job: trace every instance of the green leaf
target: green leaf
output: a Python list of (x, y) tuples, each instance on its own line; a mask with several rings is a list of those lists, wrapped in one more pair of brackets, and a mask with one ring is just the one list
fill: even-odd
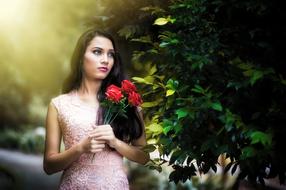
[(167, 90), (166, 93), (166, 97), (173, 95), (175, 92), (175, 90)]
[(235, 88), (237, 90), (242, 87), (242, 84), (238, 82), (229, 81), (227, 85), (227, 88)]
[(259, 131), (254, 131), (256, 132), (252, 132), (250, 136), (251, 138), (251, 144), (262, 143), (260, 144), (267, 145), (271, 145), (272, 141), (272, 136), (273, 135), (269, 134)]
[(244, 148), (243, 147), (242, 152), (241, 159), (245, 159), (251, 157), (253, 157), (256, 153), (254, 148), (249, 146), (248, 146)]
[(182, 130), (183, 126), (177, 124), (177, 125), (174, 126), (175, 134), (178, 135)]
[(174, 126), (173, 127), (173, 122), (167, 119), (164, 119), (163, 122), (163, 132), (166, 136), (168, 132), (172, 130)]
[(243, 75), (247, 77), (251, 77), (253, 74), (254, 70), (252, 69), (248, 70), (247, 70), (243, 72)]
[(212, 103), (211, 106), (214, 110), (221, 111), (222, 111), (223, 107), (222, 109), (222, 106), (220, 102), (214, 102), (216, 103)]
[(177, 116), (178, 114), (178, 119), (180, 119), (186, 117), (188, 114), (188, 110), (185, 108), (181, 108), (177, 110), (176, 111)]
[(164, 127), (163, 130), (164, 135), (168, 135), (166, 134), (173, 129), (173, 126), (166, 126), (168, 127)]
[(156, 123), (153, 123), (148, 126), (147, 127), (149, 130), (155, 134), (159, 134), (163, 132), (163, 129), (161, 125)]
[(131, 41), (144, 43), (153, 44), (151, 39), (150, 36), (143, 36), (139, 38), (133, 38)]
[(169, 42), (172, 44), (178, 44), (179, 42), (179, 40), (177, 39), (173, 39)]
[(157, 70), (156, 65), (155, 65), (150, 69), (149, 74), (149, 75), (153, 75)]
[(203, 93), (202, 94), (204, 93), (204, 89), (200, 86), (198, 85), (193, 86), (196, 88), (192, 88), (191, 91), (199, 93)]
[(179, 157), (182, 153), (182, 151), (180, 150), (176, 150), (172, 153), (169, 163), (171, 164), (175, 162)]
[(168, 19), (164, 18), (157, 18), (154, 23), (154, 25), (164, 25), (168, 23), (170, 21)]
[(169, 79), (167, 82), (166, 88), (169, 89), (176, 90), (178, 88), (179, 82), (177, 80)]
[(252, 65), (248, 63), (242, 63), (237, 65), (239, 66), (238, 67), (243, 70), (249, 70), (253, 68), (253, 65)]
[(154, 83), (149, 82), (143, 78), (139, 77), (132, 77), (133, 80), (139, 83), (147, 84), (151, 84), (151, 85)]
[(222, 115), (219, 117), (221, 121), (225, 124), (225, 129), (228, 131), (230, 131), (235, 128), (235, 124), (234, 126), (235, 121), (237, 121), (237, 119), (235, 115), (228, 109), (226, 109), (226, 113), (223, 115)]
[(164, 17), (158, 18), (156, 19), (154, 23), (154, 25), (164, 25), (168, 23), (168, 22), (173, 23), (177, 20), (176, 19), (172, 19), (169, 15), (167, 18), (162, 18)]
[(155, 49), (151, 49), (147, 51), (147, 53), (152, 54), (158, 54), (159, 52), (159, 51)]
[(168, 46), (170, 44), (167, 42), (161, 42), (159, 46), (159, 47), (163, 48)]
[(255, 70), (253, 73), (253, 74), (250, 79), (250, 83), (251, 85), (255, 84), (255, 83), (258, 79), (262, 78), (264, 74), (263, 73), (262, 71)]
[(156, 147), (154, 145), (150, 144), (147, 145), (143, 147), (143, 151), (151, 153), (149, 152), (152, 152), (156, 150)]
[(141, 106), (144, 108), (154, 107), (158, 105), (161, 101), (157, 100), (159, 101), (147, 102), (143, 102), (143, 104)]
[[(154, 84), (152, 88), (154, 90), (155, 90), (160, 87), (162, 87), (156, 84)], [(153, 93), (152, 91), (151, 93)]]
[(194, 88), (192, 89), (190, 90), (197, 93), (203, 93), (199, 90)]
[(145, 79), (144, 80), (149, 84), (153, 84), (155, 79), (153, 76), (147, 76), (143, 78)]

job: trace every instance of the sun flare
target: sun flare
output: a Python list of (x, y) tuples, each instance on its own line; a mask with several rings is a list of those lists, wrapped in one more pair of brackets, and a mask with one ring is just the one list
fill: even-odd
[(0, 23), (1, 29), (11, 29), (11, 27), (13, 28), (24, 23), (27, 15), (27, 11), (28, 3), (30, 1), (18, 0), (0, 0)]

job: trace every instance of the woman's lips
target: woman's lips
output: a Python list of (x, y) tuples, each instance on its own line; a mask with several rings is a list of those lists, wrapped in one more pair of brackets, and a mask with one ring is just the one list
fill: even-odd
[(108, 68), (106, 67), (99, 67), (98, 69), (102, 72), (107, 72), (108, 70)]

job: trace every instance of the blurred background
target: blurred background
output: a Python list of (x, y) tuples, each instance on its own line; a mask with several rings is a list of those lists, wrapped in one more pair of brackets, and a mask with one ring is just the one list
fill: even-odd
[(1, 127), (8, 128), (20, 128), (25, 125), (42, 126), (46, 112), (46, 106), (51, 97), (60, 93), (62, 82), (66, 76), (69, 68), (69, 60), (77, 39), (86, 28), (90, 27), (87, 22), (102, 10), (98, 1), (84, 1), (80, 2), (74, 1), (63, 1), (59, 2), (53, 1), (20, 0), (4, 1), (1, 0), (1, 15), (0, 17), (1, 31), (0, 41), (1, 45), (1, 81), (4, 81), (1, 85)]

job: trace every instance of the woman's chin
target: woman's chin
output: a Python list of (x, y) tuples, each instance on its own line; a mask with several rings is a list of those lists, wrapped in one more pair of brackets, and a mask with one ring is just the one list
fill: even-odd
[(101, 75), (97, 75), (93, 77), (94, 79), (99, 80), (104, 80), (107, 76), (107, 74), (99, 74)]

